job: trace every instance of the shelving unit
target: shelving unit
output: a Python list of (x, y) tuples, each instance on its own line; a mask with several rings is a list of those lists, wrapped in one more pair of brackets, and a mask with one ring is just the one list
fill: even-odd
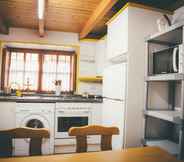
[(102, 76), (86, 76), (84, 77), (79, 77), (79, 81), (84, 82), (89, 82), (98, 83), (102, 83), (103, 79)]
[[(155, 74), (153, 68), (154, 63), (153, 58), (154, 52), (167, 48), (178, 45), (182, 45), (184, 50), (184, 21), (168, 28), (165, 32), (160, 32), (148, 37), (146, 40), (147, 44), (147, 54), (146, 56), (147, 64), (145, 80), (145, 108), (144, 112), (145, 118), (145, 123), (144, 134), (143, 145), (148, 146), (157, 146), (163, 149), (176, 156), (181, 160), (184, 160), (184, 73)], [(183, 67), (182, 67), (184, 72), (184, 65)]]
[(146, 140), (145, 143), (145, 145), (152, 146), (157, 146), (165, 150), (173, 155), (177, 156), (177, 155), (179, 151), (179, 144), (177, 144), (171, 141), (167, 140)]
[(145, 115), (161, 119), (167, 121), (172, 122), (178, 124), (182, 124), (182, 122), (181, 117), (182, 119), (181, 111), (166, 111), (168, 110), (156, 111), (153, 110), (151, 111), (152, 110), (148, 111), (149, 110), (145, 111)]
[(165, 74), (163, 75), (149, 76), (146, 77), (146, 81), (171, 81), (174, 80), (172, 81), (180, 80), (184, 80), (184, 74)]

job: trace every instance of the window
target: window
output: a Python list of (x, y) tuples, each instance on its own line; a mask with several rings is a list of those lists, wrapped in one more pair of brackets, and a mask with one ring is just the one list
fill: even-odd
[(43, 65), (43, 71), (42, 88), (45, 90), (49, 91), (53, 90), (55, 86), (53, 81), (58, 80), (62, 80), (62, 85), (63, 91), (73, 90), (72, 76), (72, 71), (73, 67), (72, 58), (71, 56), (63, 55), (50, 55), (46, 54), (45, 56), (44, 54)]
[(34, 53), (27, 53), (15, 52), (11, 52), (10, 67), (9, 77), (9, 81), (8, 85), (11, 86), (16, 89), (17, 88), (24, 90), (28, 88), (31, 90), (37, 90), (38, 88), (38, 71), (39, 67), (38, 60), (38, 54)]
[(3, 77), (8, 79), (4, 82), (2, 86), (3, 88), (8, 86), (14, 89), (18, 88), (22, 90), (41, 91), (39, 92), (51, 91), (55, 91), (55, 84), (54, 84), (56, 80), (62, 80), (62, 91), (73, 91), (75, 87), (75, 53), (73, 52), (54, 51), (38, 50), (12, 49), (11, 47), (6, 53), (4, 58), (4, 62), (9, 62), (8, 66), (4, 64), (3, 67), (4, 70)]

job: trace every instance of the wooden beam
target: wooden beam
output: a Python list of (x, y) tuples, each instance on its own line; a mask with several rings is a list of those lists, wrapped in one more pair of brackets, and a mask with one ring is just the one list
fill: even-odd
[(39, 33), (40, 37), (44, 37), (44, 32), (45, 34), (44, 27), (44, 19), (39, 19)]
[(87, 36), (90, 32), (95, 26), (96, 24), (97, 26), (97, 23), (101, 21), (105, 15), (113, 6), (118, 0), (102, 0), (95, 10), (93, 12), (89, 19), (87, 21), (80, 33), (80, 39), (81, 39)]
[(0, 33), (7, 34), (9, 33), (9, 26), (8, 28), (9, 25), (5, 23), (5, 22), (1, 16), (0, 18)]
[(40, 37), (44, 37), (45, 32), (44, 28), (45, 26), (45, 11), (47, 0), (37, 0), (38, 4), (37, 9), (38, 7), (38, 18), (39, 32)]

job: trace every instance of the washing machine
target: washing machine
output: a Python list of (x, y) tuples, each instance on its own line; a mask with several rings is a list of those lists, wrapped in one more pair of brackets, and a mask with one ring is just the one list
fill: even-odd
[[(16, 127), (22, 127), (41, 128), (48, 128), (50, 132), (50, 138), (48, 139), (43, 139), (42, 144), (42, 154), (44, 155), (53, 154), (54, 152), (54, 116), (55, 104), (53, 103), (16, 103)], [(31, 139), (15, 139), (14, 142), (15, 149), (14, 150), (14, 155), (17, 156), (24, 156), (29, 155), (29, 140)]]

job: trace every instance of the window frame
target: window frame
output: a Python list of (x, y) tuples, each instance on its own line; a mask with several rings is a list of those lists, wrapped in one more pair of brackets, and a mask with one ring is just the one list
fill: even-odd
[[(2, 78), (1, 85), (1, 89), (5, 90), (4, 89), (8, 86), (9, 77), (9, 69), (6, 73), (6, 68), (7, 64), (6, 63), (8, 62), (8, 68), (10, 68), (10, 61), (11, 57), (8, 58), (8, 60), (7, 59), (8, 53), (15, 52), (21, 52), (25, 54), (26, 56), (26, 53), (34, 53), (38, 54), (38, 86), (37, 90), (28, 90), (32, 92), (45, 93), (53, 93), (54, 91), (55, 90), (51, 91), (42, 90), (42, 86), (43, 68), (43, 61), (44, 55), (56, 55), (57, 57), (61, 55), (68, 56), (72, 57), (70, 58), (71, 60), (73, 56), (73, 68), (71, 72), (72, 80), (70, 80), (70, 86), (72, 86), (70, 90), (65, 92), (72, 92), (76, 91), (76, 85), (77, 63), (77, 55), (75, 51), (68, 51), (50, 50), (41, 49), (21, 48), (12, 48), (8, 47), (3, 49), (2, 62), (2, 67), (1, 74)], [(70, 66), (72, 66), (71, 64), (70, 62)], [(21, 91), (25, 91), (27, 90), (23, 90)], [(8, 78), (7, 80), (4, 79)]]

